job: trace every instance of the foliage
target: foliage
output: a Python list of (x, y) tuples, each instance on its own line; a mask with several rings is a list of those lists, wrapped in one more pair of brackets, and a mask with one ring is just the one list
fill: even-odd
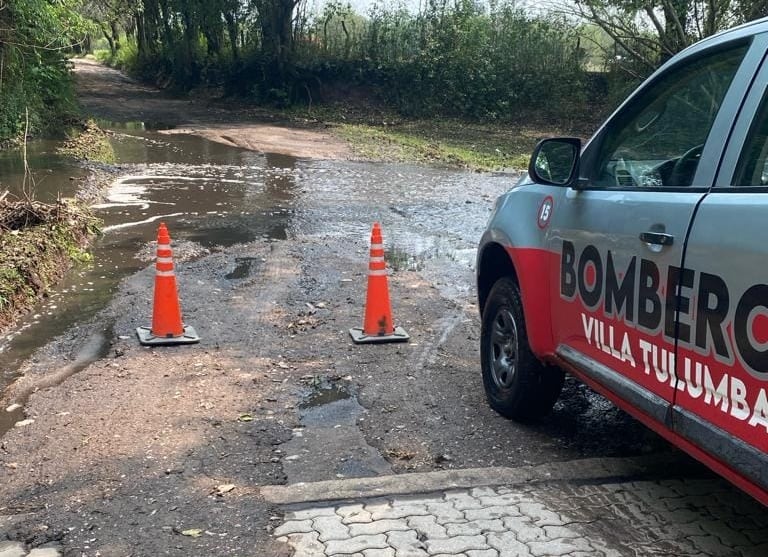
[(727, 28), (768, 15), (768, 0), (580, 0), (563, 6), (562, 10), (588, 21), (600, 28), (611, 40), (601, 45), (610, 68), (636, 82), (649, 75), (662, 63), (686, 47), (704, 38)]
[(0, 205), (0, 261), (5, 262), (0, 269), (0, 332), (19, 314), (31, 307), (38, 298), (44, 295), (55, 281), (60, 278), (73, 262), (87, 262), (91, 257), (84, 249), (88, 239), (97, 231), (98, 222), (88, 208), (71, 201), (62, 201), (55, 204), (46, 204), (37, 202), (1, 200)]
[(25, 127), (25, 112), (29, 112), (30, 130), (41, 130), (56, 124), (57, 118), (73, 110), (73, 92), (69, 70), (64, 54), (81, 41), (89, 26), (75, 9), (78, 4), (77, 0), (0, 0), (0, 139), (18, 136)]
[[(508, 0), (494, 1), (489, 9), (472, 0), (431, 0), (418, 15), (400, 7), (377, 3), (365, 17), (337, 1), (328, 2), (320, 13), (313, 14), (295, 0), (132, 0), (114, 0), (132, 24), (124, 24), (125, 38), (109, 38), (111, 61), (133, 70), (139, 77), (183, 90), (201, 86), (221, 87), (225, 92), (280, 106), (298, 103), (310, 105), (330, 99), (339, 90), (364, 87), (408, 115), (447, 115), (474, 118), (508, 119), (520, 111), (534, 109), (551, 114), (565, 114), (584, 100), (583, 50), (580, 46), (577, 27), (562, 18), (529, 16)], [(91, 9), (101, 28), (111, 28), (113, 17)], [(129, 56), (119, 56), (127, 45), (133, 45)]]
[(114, 163), (116, 159), (115, 152), (108, 138), (108, 133), (101, 129), (94, 120), (89, 120), (80, 123), (78, 127), (70, 131), (67, 139), (57, 150), (58, 153), (85, 161), (95, 161), (105, 163)]

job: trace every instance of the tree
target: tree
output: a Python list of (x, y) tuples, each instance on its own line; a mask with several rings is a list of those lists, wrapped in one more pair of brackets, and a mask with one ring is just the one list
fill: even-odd
[(676, 53), (697, 41), (736, 24), (751, 20), (768, 14), (768, 0), (577, 0), (574, 5), (560, 8), (600, 27), (612, 40), (613, 52), (607, 52), (607, 58), (618, 68), (634, 78), (643, 78)]
[(56, 121), (56, 117), (68, 110), (73, 96), (65, 54), (85, 39), (88, 29), (86, 23), (76, 10), (78, 4), (77, 0), (59, 0), (55, 2), (44, 0), (0, 0), (0, 137), (5, 138), (23, 132), (27, 112), (32, 129), (39, 129)]

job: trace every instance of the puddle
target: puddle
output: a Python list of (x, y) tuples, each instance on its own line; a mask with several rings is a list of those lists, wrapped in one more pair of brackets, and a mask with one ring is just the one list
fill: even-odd
[(299, 409), (304, 410), (319, 407), (350, 398), (351, 394), (348, 389), (337, 385), (334, 385), (318, 389), (312, 392), (306, 400), (299, 404)]
[[(86, 322), (109, 303), (122, 278), (152, 264), (139, 256), (156, 237), (157, 224), (162, 220), (168, 225), (174, 244), (189, 245), (192, 254), (255, 241), (278, 241), (305, 236), (342, 240), (349, 249), (367, 251), (371, 222), (382, 221), (389, 264), (395, 270), (419, 271), (430, 282), (460, 285), (449, 294), (463, 301), (472, 282), (470, 271), (476, 247), (496, 195), (513, 184), (515, 178), (401, 165), (339, 161), (306, 161), (283, 155), (257, 153), (213, 142), (195, 136), (160, 134), (150, 130), (164, 127), (160, 121), (114, 126), (115, 134), (110, 139), (122, 169), (130, 172), (113, 183), (104, 201), (95, 209), (104, 222), (104, 233), (92, 246), (93, 262), (76, 266), (46, 298), (6, 336), (0, 338), (0, 389), (14, 378), (20, 364), (38, 348), (77, 323)], [(77, 178), (86, 172), (54, 153), (56, 142), (36, 142), (29, 144), (29, 160), (36, 178), (38, 198), (50, 200), (73, 194)], [(325, 385), (305, 403), (304, 413), (326, 410), (354, 402), (354, 397)], [(0, 152), (0, 175), (5, 186), (23, 178), (23, 165), (18, 153)], [(226, 279), (237, 281), (256, 271), (256, 262), (238, 258)], [(468, 275), (445, 275), (458, 269)], [(368, 265), (363, 255), (360, 266)]]
[(261, 263), (260, 259), (252, 257), (235, 257), (235, 269), (224, 277), (229, 280), (234, 280), (243, 279), (249, 277), (256, 267)]
[[(132, 173), (113, 182), (104, 201), (95, 207), (96, 214), (104, 220), (103, 233), (91, 246), (92, 262), (75, 266), (38, 306), (0, 340), (0, 390), (16, 378), (19, 366), (37, 349), (75, 324), (87, 321), (109, 303), (122, 278), (143, 269), (151, 263), (141, 259), (141, 251), (155, 239), (158, 223), (163, 220), (169, 227), (174, 243), (198, 245), (209, 250), (262, 239), (266, 241), (287, 239), (292, 224), (297, 187), (297, 160), (290, 157), (265, 155), (217, 144), (191, 136), (158, 136), (147, 131), (137, 136), (122, 136), (113, 141), (118, 161)], [(49, 180), (38, 180), (38, 199), (54, 199), (59, 195), (75, 194), (70, 176), (85, 172), (51, 153), (56, 142), (30, 143), (30, 164), (40, 168), (50, 167)], [(4, 186), (24, 168), (11, 152), (0, 155), (0, 170)]]
[(385, 249), (385, 260), (388, 266), (394, 271), (421, 271), (424, 267), (426, 258), (421, 254), (415, 254), (399, 248)]
[(294, 434), (290, 441), (281, 445), (286, 455), (282, 465), (289, 483), (318, 481), (348, 477), (373, 477), (392, 473), (390, 465), (377, 450), (369, 445), (358, 426), (358, 420), (363, 419), (366, 411), (359, 403), (349, 385), (340, 384), (324, 379), (299, 406), (301, 427), (294, 429)]
[[(59, 155), (55, 151), (60, 142), (52, 140), (38, 140), (28, 143), (27, 148), (27, 158), (33, 184), (28, 183), (27, 192), (32, 193), (31, 197), (44, 202), (52, 202), (61, 197), (73, 197), (79, 180), (87, 176), (87, 171), (75, 164), (69, 159)], [(25, 178), (23, 157), (21, 149), (10, 149), (0, 151), (0, 191), (7, 189), (14, 196), (24, 198), (24, 182)]]

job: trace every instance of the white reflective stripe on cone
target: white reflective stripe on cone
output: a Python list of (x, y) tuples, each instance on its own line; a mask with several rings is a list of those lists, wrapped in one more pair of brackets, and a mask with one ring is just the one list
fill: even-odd
[(160, 270), (156, 271), (156, 276), (175, 276), (175, 272), (173, 270), (169, 271), (158, 271)]
[(368, 275), (369, 276), (387, 276), (387, 271), (385, 270), (369, 270)]
[(379, 262), (383, 263), (385, 261), (384, 257), (371, 257), (370, 260), (370, 262), (375, 263), (379, 263)]
[(371, 249), (383, 249), (383, 244), (378, 244), (379, 243), (375, 244), (371, 244)]
[(157, 263), (173, 263), (173, 258), (171, 257), (157, 257), (156, 260)]

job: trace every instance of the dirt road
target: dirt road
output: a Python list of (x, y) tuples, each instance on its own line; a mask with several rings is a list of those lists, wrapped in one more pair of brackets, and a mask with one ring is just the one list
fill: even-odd
[[(25, 375), (2, 398), (4, 408), (31, 391), (22, 421), (0, 440), (0, 533), (31, 546), (57, 541), (65, 555), (109, 556), (142, 555), (270, 556), (288, 552), (269, 535), (281, 517), (260, 497), (260, 486), (398, 472), (546, 463), (585, 457), (632, 455), (669, 450), (664, 443), (586, 388), (570, 383), (552, 415), (540, 424), (525, 427), (500, 418), (485, 405), (479, 373), (479, 325), (473, 285), (473, 250), (495, 196), (513, 183), (514, 176), (491, 176), (390, 165), (302, 160), (283, 173), (279, 192), (286, 232), (222, 245), (176, 262), (184, 318), (204, 337), (199, 345), (149, 349), (138, 346), (134, 331), (149, 320), (154, 269), (148, 267), (122, 281), (105, 310), (46, 345), (24, 366)], [(208, 137), (237, 116), (222, 109), (165, 98), (96, 65), (80, 66), (82, 103), (96, 115), (109, 120), (172, 118), (173, 124)], [(346, 330), (362, 321), (370, 222), (383, 221), (395, 320), (412, 334), (408, 344), (353, 346)], [(289, 151), (299, 157), (327, 159), (334, 155), (314, 149), (319, 143), (341, 155), (346, 147), (314, 134), (309, 142)], [(221, 229), (249, 215), (231, 210), (212, 217)], [(141, 167), (146, 184), (156, 180), (152, 167)], [(680, 467), (705, 472), (680, 455)], [(270, 149), (287, 152), (289, 148), (271, 141)], [(278, 218), (277, 210), (267, 209), (263, 218)], [(159, 203), (149, 199), (142, 215)]]
[(194, 134), (226, 145), (293, 156), (328, 159), (349, 159), (353, 156), (346, 144), (315, 127), (299, 128), (295, 123), (290, 127), (284, 126), (266, 111), (250, 108), (234, 107), (220, 101), (172, 98), (157, 89), (139, 84), (117, 71), (105, 67), (90, 59), (75, 59), (74, 63), (78, 89), (78, 97), (85, 110), (104, 120), (115, 122), (142, 122), (146, 128), (157, 130), (164, 134)]

